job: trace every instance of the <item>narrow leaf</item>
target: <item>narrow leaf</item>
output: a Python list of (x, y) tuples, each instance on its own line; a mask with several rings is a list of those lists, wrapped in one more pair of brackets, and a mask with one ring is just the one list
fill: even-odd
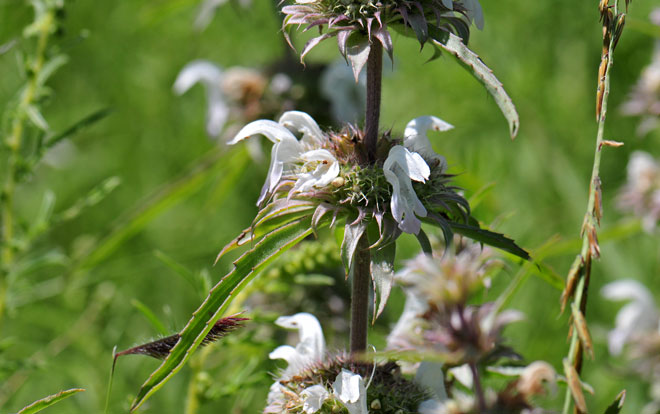
[(453, 56), (482, 83), (493, 97), (509, 124), (511, 138), (515, 138), (517, 134), (519, 126), (519, 117), (513, 102), (504, 89), (500, 81), (494, 76), (492, 72), (477, 55), (465, 46), (459, 37), (450, 33), (446, 42), (437, 42), (438, 45), (447, 51)]
[(622, 390), (617, 396), (614, 402), (606, 409), (605, 414), (619, 414), (623, 406), (625, 400), (626, 394), (626, 390)]
[(452, 230), (459, 234), (463, 235), (474, 240), (508, 252), (523, 259), (527, 260), (531, 259), (528, 252), (519, 247), (514, 241), (501, 234), (477, 227), (462, 223), (450, 222)]
[(132, 299), (130, 304), (144, 315), (145, 317), (158, 332), (162, 335), (167, 335), (168, 331), (165, 326), (156, 315), (148, 306), (136, 299)]
[(573, 397), (576, 407), (582, 412), (587, 412), (586, 403), (582, 389), (582, 385), (577, 372), (575, 369), (565, 357), (563, 361), (564, 370), (566, 375), (567, 383)]
[(432, 252), (432, 247), (429, 239), (425, 232), (424, 232), (421, 228), (419, 232), (416, 236), (420, 245), (420, 246), (425, 254), (432, 255), (433, 251)]
[(46, 147), (49, 148), (53, 146), (62, 140), (70, 137), (85, 128), (90, 126), (103, 119), (111, 113), (112, 109), (108, 108), (104, 108), (93, 112), (72, 125), (64, 131), (58, 134), (53, 136), (46, 141)]
[(35, 105), (27, 105), (26, 112), (31, 122), (38, 128), (44, 131), (49, 131), (49, 126), (47, 122), (39, 110)]
[(165, 360), (157, 370), (153, 372), (143, 385), (131, 407), (131, 411), (135, 411), (139, 407), (154, 393), (164, 385), (166, 381), (181, 369), (192, 353), (202, 342), (220, 316), (227, 308), (232, 300), (249, 282), (263, 268), (282, 253), (296, 244), (312, 233), (310, 219), (294, 222), (272, 232), (261, 240), (250, 250), (241, 256), (234, 264), (234, 269), (221, 280), (210, 292), (207, 298), (195, 312), (186, 326), (180, 334), (180, 338)]
[(72, 395), (86, 390), (79, 388), (75, 388), (73, 389), (65, 390), (53, 395), (44, 398), (36, 401), (20, 410), (17, 414), (31, 414), (36, 413), (55, 404), (60, 401), (71, 396)]
[(394, 262), (396, 251), (396, 243), (392, 242), (378, 249), (371, 249), (371, 274), (374, 290), (374, 311), (372, 325), (383, 311), (388, 300), (394, 279)]
[(572, 309), (572, 314), (574, 323), (579, 339), (587, 354), (591, 356), (592, 359), (594, 359), (594, 353), (593, 346), (590, 334), (588, 328), (586, 320), (583, 314), (574, 302), (571, 307)]

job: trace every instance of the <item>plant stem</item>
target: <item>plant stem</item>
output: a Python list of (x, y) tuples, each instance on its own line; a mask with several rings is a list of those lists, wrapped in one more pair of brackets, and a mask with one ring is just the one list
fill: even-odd
[(351, 353), (360, 353), (365, 351), (367, 346), (368, 310), (368, 305), (370, 281), (370, 255), (368, 238), (366, 232), (359, 241), (356, 250), (353, 272), (352, 289), (351, 314), (350, 343), (350, 347)]
[[(371, 278), (370, 271), (370, 257), (368, 236), (365, 232), (360, 239), (356, 251), (353, 271), (351, 311), (350, 346), (351, 353), (360, 353), (365, 351), (367, 344), (368, 310), (369, 290)], [(367, 64), (367, 90), (364, 143), (366, 148), (369, 163), (375, 162), (376, 158), (380, 112), (382, 75), (382, 45), (376, 41), (371, 44)]]
[(477, 398), (479, 413), (486, 413), (486, 403), (478, 369), (476, 363), (472, 362), (468, 364), (472, 372), (475, 391), (475, 394)]
[(1, 225), (2, 229), (0, 243), (1, 247), (0, 256), (1, 260), (0, 273), (0, 321), (1, 323), (6, 305), (6, 297), (8, 286), (8, 278), (14, 259), (14, 195), (21, 158), (20, 152), (24, 133), (24, 126), (27, 116), (29, 107), (34, 103), (37, 93), (39, 76), (44, 64), (49, 35), (55, 20), (54, 11), (50, 9), (43, 19), (38, 37), (34, 61), (29, 69), (30, 73), (28, 81), (20, 97), (15, 116), (13, 120), (10, 135), (6, 138), (4, 143), (9, 153), (5, 181), (0, 199), (2, 215)]
[(379, 41), (375, 41), (371, 45), (370, 51), (367, 63), (367, 86), (365, 128), (365, 145), (370, 163), (375, 161), (377, 145), (380, 113), (382, 73), (383, 49)]
[[(595, 237), (595, 229), (599, 222), (600, 209), (599, 205), (601, 196), (599, 172), (603, 145), (604, 130), (610, 86), (610, 70), (613, 64), (613, 55), (615, 38), (614, 31), (618, 13), (618, 0), (614, 0), (613, 12), (614, 20), (606, 29), (604, 33), (609, 42), (605, 44), (602, 60), (607, 59), (605, 69), (598, 83), (602, 86), (602, 98), (599, 97), (601, 104), (597, 115), (598, 127), (592, 172), (590, 183), (588, 204), (583, 226), (583, 241), (580, 254), (582, 262), (573, 299), (573, 303), (577, 305), (582, 313), (586, 313), (587, 298), (592, 259), (598, 257), (598, 243)], [(583, 351), (578, 336), (577, 327), (573, 327), (572, 335), (568, 355), (568, 361), (575, 367), (578, 374), (581, 372)], [(566, 391), (562, 413), (568, 414), (572, 404), (572, 396), (570, 386)], [(590, 233), (593, 229), (594, 236), (590, 237)], [(576, 406), (575, 411), (581, 412)]]

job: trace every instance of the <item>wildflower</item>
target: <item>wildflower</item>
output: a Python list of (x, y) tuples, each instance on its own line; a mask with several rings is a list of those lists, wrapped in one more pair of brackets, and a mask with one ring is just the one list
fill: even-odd
[(653, 231), (660, 216), (660, 166), (657, 162), (650, 154), (641, 151), (637, 151), (632, 153), (627, 169), (627, 181), (620, 193), (618, 199), (618, 206), (625, 211), (630, 211), (637, 216), (642, 218), (642, 223), (645, 230), (649, 232)]
[(601, 291), (601, 295), (610, 300), (630, 300), (630, 302), (620, 309), (616, 317), (615, 328), (608, 335), (608, 342), (609, 350), (612, 355), (619, 355), (623, 350), (625, 344), (631, 341), (638, 341), (640, 337), (645, 336), (650, 332), (657, 331), (660, 320), (660, 315), (651, 294), (647, 288), (638, 282), (630, 279), (626, 279), (610, 283), (604, 286)]
[[(645, 135), (657, 127), (660, 114), (660, 41), (656, 41), (651, 63), (643, 70), (641, 76), (631, 92), (627, 101), (621, 106), (621, 110), (625, 115), (636, 116), (641, 116), (642, 120), (637, 129), (637, 134), (641, 136)], [(651, 14), (651, 22), (657, 26), (660, 26), (660, 8), (655, 8)]]
[(317, 26), (322, 29), (327, 26), (326, 32), (308, 41), (301, 53), (301, 60), (312, 49), (322, 41), (337, 36), (338, 46), (343, 56), (351, 62), (356, 80), (368, 56), (371, 44), (380, 43), (392, 58), (393, 51), (392, 40), (389, 28), (394, 27), (404, 34), (414, 35), (422, 46), (430, 40), (444, 41), (450, 33), (458, 34), (466, 44), (469, 37), (469, 24), (474, 20), (478, 28), (483, 28), (483, 14), (478, 0), (428, 0), (416, 2), (410, 2), (398, 0), (388, 0), (376, 2), (365, 2), (354, 0), (297, 0), (292, 4), (286, 5), (281, 9), (284, 15), (283, 30), (290, 44), (287, 27), (294, 25), (305, 25), (307, 30)]
[(229, 115), (229, 108), (221, 88), (221, 84), (223, 77), (222, 70), (211, 62), (201, 60), (197, 60), (189, 63), (181, 70), (173, 86), (174, 91), (179, 95), (184, 93), (197, 83), (202, 83), (206, 90), (207, 100), (207, 106), (206, 127), (208, 135), (212, 137), (217, 137), (222, 131)]
[[(204, 0), (200, 6), (198, 10), (197, 15), (195, 19), (194, 26), (199, 30), (203, 30), (209, 25), (213, 18), (217, 9), (230, 1), (231, 0)], [(252, 4), (252, 0), (238, 0), (238, 5), (244, 8), (249, 8)]]
[(390, 405), (402, 408), (408, 412), (415, 412), (420, 402), (428, 398), (428, 392), (417, 385), (400, 377), (396, 363), (374, 364), (353, 360), (342, 354), (333, 356), (325, 353), (325, 343), (319, 322), (312, 314), (302, 313), (291, 316), (278, 318), (277, 325), (298, 330), (300, 341), (296, 347), (279, 347), (270, 354), (270, 358), (280, 358), (285, 354), (292, 355), (297, 354), (295, 358), (286, 359), (289, 365), (271, 387), (268, 397), (268, 404), (263, 413), (315, 413), (328, 414), (347, 410), (349, 414), (368, 414), (368, 407), (376, 401), (383, 407)]

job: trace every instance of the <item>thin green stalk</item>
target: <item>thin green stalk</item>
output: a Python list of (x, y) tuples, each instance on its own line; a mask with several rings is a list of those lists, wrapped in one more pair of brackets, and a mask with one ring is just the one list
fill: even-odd
[[(609, 22), (605, 17), (604, 41), (607, 48), (602, 58), (601, 64), (605, 63), (603, 72), (599, 71), (599, 84), (601, 89), (597, 98), (597, 112), (598, 127), (592, 172), (591, 176), (587, 209), (582, 229), (583, 237), (580, 258), (581, 262), (575, 275), (578, 279), (576, 285), (572, 303), (577, 305), (583, 315), (586, 310), (588, 287), (591, 270), (592, 258), (598, 258), (599, 251), (595, 228), (599, 224), (600, 216), (600, 205), (601, 200), (599, 171), (601, 162), (601, 154), (604, 143), (604, 131), (610, 87), (610, 71), (613, 64), (613, 53), (616, 40), (615, 30), (619, 13), (618, 0), (614, 0), (613, 21)], [(569, 347), (568, 358), (569, 363), (574, 366), (579, 375), (582, 365), (582, 351), (576, 326), (572, 326), (573, 330)], [(573, 399), (570, 386), (568, 387), (565, 396), (562, 414), (569, 414)], [(576, 406), (576, 413), (580, 411)]]
[(1, 246), (0, 256), (2, 260), (0, 284), (0, 323), (2, 319), (6, 304), (7, 278), (14, 260), (14, 196), (16, 185), (16, 180), (21, 159), (20, 152), (24, 134), (24, 127), (29, 107), (34, 103), (37, 92), (39, 75), (44, 65), (49, 36), (55, 20), (54, 10), (49, 10), (41, 23), (35, 54), (34, 62), (30, 68), (29, 80), (20, 98), (12, 125), (10, 134), (5, 140), (5, 144), (9, 152), (5, 182), (3, 188), (2, 197), (0, 197), (2, 217)]

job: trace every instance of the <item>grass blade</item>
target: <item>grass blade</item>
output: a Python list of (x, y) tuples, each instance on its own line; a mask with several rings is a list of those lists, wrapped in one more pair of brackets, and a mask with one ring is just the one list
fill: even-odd
[(65, 390), (53, 395), (44, 398), (36, 401), (20, 410), (17, 414), (31, 414), (36, 413), (55, 404), (60, 401), (72, 395), (85, 390), (80, 388), (75, 388), (73, 389)]
[(229, 305), (231, 301), (263, 267), (269, 263), (282, 253), (299, 242), (312, 233), (310, 217), (288, 224), (270, 233), (263, 238), (251, 249), (234, 262), (234, 269), (221, 280), (210, 292), (207, 298), (195, 312), (186, 326), (180, 334), (180, 339), (163, 363), (154, 371), (141, 388), (131, 407), (132, 412), (142, 405), (149, 397), (164, 385), (167, 380), (180, 370), (192, 353), (202, 342), (207, 334)]

